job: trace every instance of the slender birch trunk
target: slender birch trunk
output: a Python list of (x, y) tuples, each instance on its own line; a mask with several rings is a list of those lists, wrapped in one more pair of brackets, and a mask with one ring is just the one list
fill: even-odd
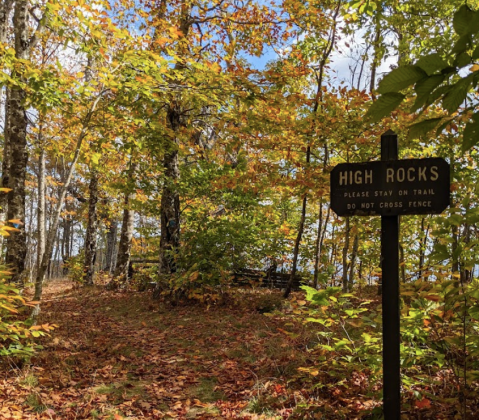
[(98, 220), (97, 213), (98, 191), (98, 172), (92, 169), (89, 187), (89, 203), (88, 220), (85, 244), (85, 254), (84, 269), (85, 273), (84, 278), (84, 283), (87, 285), (93, 285), (94, 283), (93, 279), (95, 270), (95, 264), (97, 248), (97, 236)]
[[(42, 294), (42, 287), (45, 276), (52, 254), (55, 239), (59, 224), (60, 216), (69, 187), (79, 158), (82, 145), (85, 138), (88, 134), (90, 121), (104, 92), (102, 90), (92, 104), (90, 109), (85, 116), (82, 123), (82, 128), (78, 137), (72, 161), (65, 180), (60, 192), (59, 199), (53, 212), (46, 242), (45, 251), (36, 278), (36, 282), (39, 286), (35, 292), (34, 299), (36, 301), (40, 301)], [(40, 312), (39, 303), (34, 309), (32, 313), (32, 317), (34, 321)]]
[(108, 271), (111, 274), (114, 270), (114, 259), (116, 248), (117, 241), (118, 223), (116, 219), (111, 219), (110, 222), (107, 234), (106, 243), (106, 262), (104, 267), (104, 271)]
[[(135, 196), (132, 192), (134, 185), (135, 175), (137, 164), (131, 162), (128, 174), (128, 182), (127, 190), (125, 193), (124, 207), (122, 225), (118, 253), (118, 257), (116, 268), (114, 272), (114, 277), (119, 279), (122, 283), (128, 279), (128, 270), (130, 261), (132, 241), (134, 226), (134, 212), (131, 208), (131, 199)], [(114, 283), (110, 283), (112, 287)]]
[(350, 272), (348, 282), (349, 286), (349, 290), (352, 290), (354, 281), (354, 273), (357, 256), (358, 252), (359, 242), (359, 236), (357, 232), (354, 237), (353, 243), (353, 247), (351, 256), (350, 265)]
[(38, 273), (39, 266), (44, 254), (45, 250), (45, 236), (46, 232), (45, 228), (46, 220), (46, 202), (45, 195), (46, 197), (45, 178), (45, 152), (42, 144), (40, 147), (39, 159), (38, 186), (38, 198), (37, 221), (38, 239), (37, 250), (37, 265), (36, 270)]
[[(6, 86), (5, 91), (4, 120), (4, 133), (3, 150), (2, 173), (0, 188), (8, 188), (9, 182), (10, 163), (11, 159), (9, 135), (9, 111), (8, 107), (9, 103), (9, 90)], [(14, 0), (5, 0), (0, 2), (0, 44), (6, 44), (7, 40), (8, 26), (8, 21), (14, 4)], [(0, 222), (5, 222), (6, 219), (8, 198), (6, 192), (0, 192)], [(0, 235), (0, 256), (3, 256), (3, 249), (4, 237)]]

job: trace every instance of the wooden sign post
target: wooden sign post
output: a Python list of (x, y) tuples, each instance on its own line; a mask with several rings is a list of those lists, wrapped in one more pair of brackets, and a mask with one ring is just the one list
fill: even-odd
[[(399, 296), (399, 216), (393, 215), (391, 216), (381, 216), (381, 261), (382, 283), (382, 310), (383, 332), (383, 407), (385, 420), (400, 420), (400, 319)], [(397, 135), (390, 131), (381, 136), (381, 161), (396, 161), (398, 157), (398, 144)]]
[(331, 171), (331, 208), (340, 216), (358, 216), (381, 215), (381, 249), (382, 295), (383, 345), (383, 408), (385, 420), (400, 420), (400, 324), (399, 289), (399, 215), (438, 214), (445, 210), (450, 202), (450, 166), (443, 158), (412, 159), (398, 160), (398, 144), (397, 135), (390, 130), (381, 136), (381, 161), (352, 164), (339, 164)]

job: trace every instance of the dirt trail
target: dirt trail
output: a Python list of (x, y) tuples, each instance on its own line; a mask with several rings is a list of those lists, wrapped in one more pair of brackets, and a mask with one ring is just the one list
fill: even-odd
[(39, 322), (55, 323), (60, 327), (42, 342), (44, 349), (27, 365), (18, 370), (10, 366), (4, 369), (0, 386), (0, 418), (5, 419), (169, 419), (253, 418), (274, 419), (289, 418), (295, 403), (301, 395), (288, 389), (286, 382), (304, 361), (296, 343), (288, 339), (281, 320), (265, 316), (253, 309), (247, 311), (249, 296), (244, 297), (241, 308), (193, 306), (185, 307), (169, 307), (152, 300), (148, 293), (108, 292), (101, 288), (73, 288), (72, 282), (58, 281), (47, 284)]

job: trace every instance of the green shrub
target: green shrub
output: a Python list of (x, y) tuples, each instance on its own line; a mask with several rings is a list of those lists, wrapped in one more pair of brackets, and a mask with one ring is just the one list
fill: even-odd
[[(55, 327), (54, 325), (45, 324), (39, 326), (31, 325), (31, 320), (26, 317), (26, 311), (34, 305), (30, 302), (27, 302), (21, 295), (19, 290), (6, 282), (5, 278), (0, 278), (0, 356), (11, 356), (30, 357), (36, 349), (41, 347), (35, 344), (35, 339), (44, 335)], [(6, 271), (1, 271), (0, 275), (7, 275)]]

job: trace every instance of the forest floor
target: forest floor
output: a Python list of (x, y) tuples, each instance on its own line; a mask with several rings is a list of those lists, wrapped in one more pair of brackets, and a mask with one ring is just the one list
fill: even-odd
[[(313, 395), (314, 382), (320, 379), (302, 372), (299, 368), (313, 364), (313, 359), (308, 349), (314, 341), (314, 335), (298, 323), (292, 323), (288, 311), (294, 310), (294, 305), (270, 316), (264, 313), (282, 301), (279, 292), (264, 291), (237, 291), (228, 304), (215, 306), (199, 305), (173, 306), (153, 300), (150, 292), (112, 292), (101, 287), (77, 288), (69, 281), (50, 281), (45, 290), (40, 323), (58, 324), (58, 328), (42, 340), (43, 350), (22, 366), (4, 360), (0, 374), (0, 419), (106, 419), (206, 419), (223, 418), (246, 419), (359, 419), (361, 410), (378, 406), (378, 402), (359, 395), (352, 386), (347, 394), (338, 386), (337, 391)], [(302, 408), (311, 404), (321, 408), (316, 415), (304, 414)], [(292, 300), (303, 304), (299, 293)]]
[(46, 286), (39, 323), (58, 324), (58, 328), (40, 342), (44, 348), (25, 366), (3, 365), (0, 381), (0, 419), (9, 419), (206, 419), (215, 418), (274, 419), (288, 418), (296, 404), (308, 398), (306, 391), (288, 385), (288, 381), (294, 378), (307, 355), (304, 344), (288, 338), (282, 318), (265, 316), (258, 305), (270, 305), (280, 298), (278, 292), (246, 293), (228, 305), (218, 306), (195, 305), (174, 307), (154, 301), (148, 292), (110, 292), (101, 287), (76, 289), (70, 281), (52, 281)]

